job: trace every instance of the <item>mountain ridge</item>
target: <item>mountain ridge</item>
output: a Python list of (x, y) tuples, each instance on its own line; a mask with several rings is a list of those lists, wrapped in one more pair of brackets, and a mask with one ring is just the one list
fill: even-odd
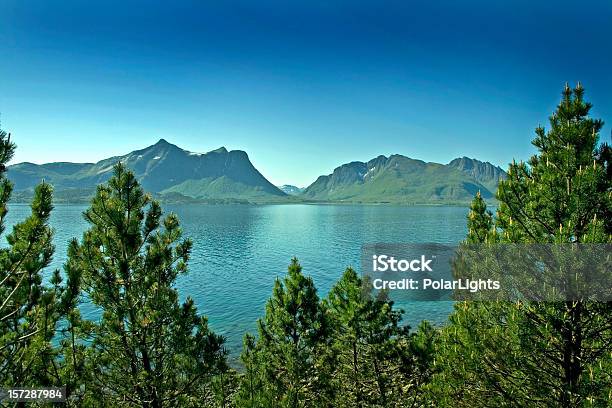
[[(224, 146), (206, 153), (196, 153), (188, 151), (168, 142), (162, 138), (156, 143), (143, 149), (135, 150), (125, 155), (115, 156), (92, 163), (79, 163), (57, 162), (38, 165), (26, 162), (13, 165), (8, 167), (8, 177), (14, 182), (16, 191), (30, 190), (43, 179), (53, 185), (56, 190), (87, 189), (106, 181), (111, 177), (113, 166), (118, 162), (122, 162), (134, 172), (138, 180), (146, 190), (157, 193), (179, 193), (195, 199), (204, 198), (250, 198), (283, 197), (287, 195), (271, 183), (253, 166), (246, 152), (239, 150), (228, 151)], [(210, 194), (203, 179), (210, 183), (223, 178), (224, 190), (230, 193)], [(193, 187), (185, 192), (178, 186), (190, 180), (199, 181), (198, 188)]]
[(285, 184), (281, 186), (277, 186), (279, 189), (289, 195), (298, 195), (302, 193), (304, 189), (305, 188), (301, 188), (294, 185)]
[(301, 196), (308, 199), (322, 201), (359, 202), (385, 202), (411, 204), (445, 202), (465, 202), (470, 200), (479, 190), (484, 198), (493, 199), (498, 181), (506, 176), (504, 171), (490, 163), (464, 157), (455, 159), (446, 165), (411, 158), (397, 154), (388, 156), (380, 155), (366, 162), (355, 161), (343, 164), (335, 168), (331, 174), (320, 176), (302, 192)]
[(499, 166), (462, 156), (452, 160), (447, 164), (427, 162), (398, 154), (387, 156), (379, 155), (366, 162), (354, 161), (340, 165), (329, 174), (320, 176), (305, 189), (290, 185), (274, 186), (254, 167), (244, 150), (228, 150), (223, 146), (205, 153), (196, 153), (183, 149), (161, 138), (156, 144), (123, 155), (115, 156), (92, 163), (55, 162), (42, 164), (24, 162), (8, 166), (8, 176), (18, 197), (27, 197), (42, 180), (53, 185), (59, 200), (87, 201), (97, 185), (111, 178), (113, 166), (118, 162), (122, 162), (133, 171), (144, 188), (162, 199), (166, 197), (172, 201), (263, 203), (270, 202), (335, 202), (358, 203), (445, 204), (469, 202), (478, 190), (486, 199), (494, 197), (497, 184), (506, 174)]
[(470, 175), (483, 184), (490, 190), (496, 190), (499, 180), (506, 177), (506, 172), (500, 167), (487, 162), (483, 162), (476, 159), (463, 156), (464, 157), (457, 158), (448, 163), (448, 166), (454, 167)]

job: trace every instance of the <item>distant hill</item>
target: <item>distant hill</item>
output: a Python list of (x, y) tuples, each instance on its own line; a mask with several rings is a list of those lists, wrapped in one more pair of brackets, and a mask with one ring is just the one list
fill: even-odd
[(271, 199), (276, 200), (288, 196), (267, 180), (252, 164), (244, 151), (227, 151), (224, 147), (202, 154), (189, 152), (162, 139), (155, 144), (144, 149), (134, 151), (125, 155), (108, 158), (95, 163), (67, 163), (61, 162), (38, 165), (31, 163), (21, 163), (8, 167), (8, 178), (14, 182), (16, 193), (30, 191), (42, 180), (52, 184), (60, 196), (65, 196), (67, 191), (72, 196), (80, 196), (80, 191), (92, 191), (95, 186), (106, 181), (111, 177), (113, 165), (120, 161), (132, 169), (143, 187), (148, 191), (158, 193), (163, 197), (166, 193), (175, 198), (183, 196), (195, 199), (223, 200), (228, 199), (263, 201)]
[(279, 186), (279, 189), (289, 195), (298, 195), (303, 192), (304, 188), (297, 187), (293, 185), (281, 185), (283, 186)]
[(391, 155), (390, 157), (379, 156), (367, 162), (353, 162), (342, 165), (334, 170), (332, 174), (319, 177), (315, 182), (306, 188), (300, 196), (308, 200), (326, 201), (380, 203), (384, 202), (406, 204), (468, 202), (479, 190), (484, 198), (493, 198), (498, 179), (506, 176), (501, 169), (490, 164), (467, 158), (457, 159), (446, 165), (415, 160), (401, 155)]

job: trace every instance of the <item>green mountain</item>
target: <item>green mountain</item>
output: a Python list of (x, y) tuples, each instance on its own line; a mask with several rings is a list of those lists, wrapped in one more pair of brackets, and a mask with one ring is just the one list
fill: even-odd
[(390, 157), (379, 156), (367, 162), (353, 162), (337, 167), (331, 175), (321, 176), (302, 193), (301, 197), (311, 200), (323, 201), (379, 203), (384, 202), (406, 204), (451, 203), (468, 202), (479, 190), (484, 198), (492, 198), (495, 191), (493, 187), (501, 177), (505, 177), (505, 173), (500, 169), (490, 164), (466, 158), (454, 160), (447, 165), (426, 162), (409, 158), (401, 155), (391, 155)]
[(317, 201), (414, 204), (447, 203), (463, 203), (469, 201), (479, 189), (485, 198), (492, 198), (499, 179), (505, 177), (505, 172), (492, 164), (465, 157), (455, 159), (446, 165), (415, 160), (401, 155), (379, 156), (367, 162), (352, 162), (336, 168), (332, 174), (320, 177), (305, 190), (288, 184), (279, 188), (270, 183), (252, 164), (244, 151), (228, 151), (223, 147), (204, 154), (189, 152), (162, 139), (152, 146), (121, 156), (112, 157), (95, 163), (76, 163), (58, 162), (39, 165), (31, 163), (20, 163), (8, 167), (8, 177), (14, 182), (15, 200), (29, 200), (35, 186), (43, 180), (54, 185), (56, 202), (86, 201), (92, 196), (97, 185), (110, 179), (114, 163), (121, 161), (134, 171), (141, 184), (156, 197), (174, 202), (248, 203)]
[(155, 144), (142, 150), (134, 151), (126, 155), (109, 158), (95, 163), (67, 163), (61, 162), (38, 165), (31, 163), (21, 163), (8, 167), (8, 176), (14, 183), (16, 193), (28, 194), (42, 179), (52, 184), (59, 196), (87, 196), (99, 184), (106, 181), (110, 178), (114, 164), (121, 161), (134, 171), (140, 182), (147, 191), (158, 193), (162, 197), (167, 194), (174, 199), (181, 196), (197, 199), (229, 199), (261, 201), (284, 199), (287, 195), (268, 181), (252, 164), (244, 151), (227, 151), (224, 147), (202, 154), (189, 152), (162, 139)]

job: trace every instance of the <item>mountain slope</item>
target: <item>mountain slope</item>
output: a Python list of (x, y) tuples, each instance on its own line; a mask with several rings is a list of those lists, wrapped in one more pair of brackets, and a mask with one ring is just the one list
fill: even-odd
[(155, 144), (144, 149), (134, 151), (126, 155), (109, 158), (95, 163), (74, 164), (70, 163), (52, 163), (40, 165), (29, 163), (16, 164), (8, 167), (8, 177), (14, 182), (16, 191), (30, 190), (43, 179), (54, 186), (55, 190), (90, 189), (111, 178), (113, 165), (120, 161), (133, 170), (137, 178), (146, 190), (158, 193), (172, 192), (195, 198), (235, 198), (242, 199), (252, 197), (286, 197), (284, 193), (266, 179), (252, 164), (244, 151), (228, 151), (222, 148), (203, 154), (188, 152), (162, 139)]
[(278, 187), (279, 189), (289, 195), (298, 195), (304, 191), (304, 188), (302, 188), (292, 185), (283, 185)]
[(498, 166), (495, 166), (488, 162), (483, 162), (476, 159), (471, 159), (465, 156), (463, 157), (454, 159), (447, 165), (449, 166), (458, 169), (474, 178), (489, 189), (490, 191), (495, 192), (497, 189), (499, 181), (506, 178), (506, 174), (504, 170)]
[(352, 162), (336, 168), (331, 175), (319, 177), (315, 182), (305, 189), (301, 196), (307, 199), (326, 201), (363, 202), (420, 203), (453, 202), (465, 202), (471, 200), (477, 191), (481, 191), (484, 198), (492, 198), (494, 194), (488, 187), (464, 169), (460, 169), (457, 165), (445, 165), (434, 163), (429, 163), (399, 155), (393, 155), (389, 157), (379, 156), (367, 162)]

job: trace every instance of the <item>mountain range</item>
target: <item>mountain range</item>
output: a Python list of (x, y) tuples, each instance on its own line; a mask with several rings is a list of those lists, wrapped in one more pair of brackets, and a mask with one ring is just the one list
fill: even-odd
[(456, 159), (446, 165), (413, 159), (400, 155), (392, 155), (388, 157), (381, 155), (367, 162), (355, 161), (338, 167), (329, 175), (321, 176), (312, 184), (303, 191), (302, 196), (309, 199), (319, 201), (364, 202), (368, 203), (383, 202), (403, 204), (456, 203), (470, 201), (479, 190), (485, 198), (493, 198), (499, 181), (507, 175), (502, 169), (487, 162), (483, 162), (465, 157)]
[(111, 178), (113, 165), (121, 161), (132, 170), (144, 188), (162, 199), (173, 201), (237, 202), (254, 203), (287, 202), (345, 202), (419, 204), (467, 202), (480, 190), (484, 198), (493, 198), (497, 183), (506, 175), (502, 169), (489, 163), (465, 157), (458, 158), (445, 165), (412, 159), (401, 155), (379, 156), (367, 162), (352, 162), (337, 167), (331, 174), (322, 176), (305, 189), (289, 185), (277, 187), (268, 181), (252, 164), (246, 152), (238, 150), (229, 151), (223, 147), (206, 153), (192, 153), (162, 139), (153, 145), (121, 156), (112, 157), (95, 163), (79, 163), (57, 162), (44, 164), (20, 163), (8, 167), (8, 177), (14, 184), (16, 199), (30, 197), (35, 186), (43, 180), (54, 186), (57, 201), (83, 201), (91, 197), (97, 185)]

